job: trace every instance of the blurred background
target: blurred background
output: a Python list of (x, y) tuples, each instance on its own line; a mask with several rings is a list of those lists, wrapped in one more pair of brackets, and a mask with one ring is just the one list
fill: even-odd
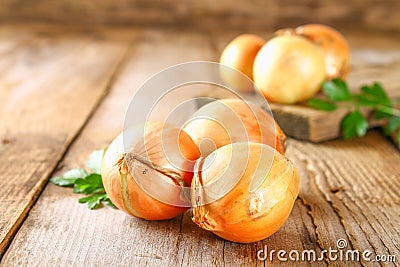
[(37, 0), (33, 1), (19, 0), (1, 0), (0, 5), (0, 22), (42, 22), (91, 26), (96, 25), (134, 25), (174, 27), (211, 28), (246, 30), (258, 28), (279, 28), (308, 23), (325, 23), (336, 27), (341, 30), (346, 27), (356, 30), (381, 30), (399, 33), (400, 29), (400, 0), (338, 0), (334, 1), (320, 0), (244, 0), (240, 1), (220, 0), (116, 0)]

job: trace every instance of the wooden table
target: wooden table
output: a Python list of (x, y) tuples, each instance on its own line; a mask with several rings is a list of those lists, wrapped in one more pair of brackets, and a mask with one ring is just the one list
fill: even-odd
[[(338, 140), (316, 144), (289, 139), (288, 156), (299, 168), (301, 180), (300, 193), (287, 223), (274, 235), (257, 243), (239, 244), (225, 241), (198, 227), (191, 221), (190, 211), (175, 219), (157, 222), (138, 219), (108, 207), (92, 211), (77, 202), (79, 195), (73, 194), (71, 189), (61, 188), (47, 182), (49, 178), (73, 167), (83, 167), (85, 160), (92, 150), (105, 147), (121, 131), (125, 111), (135, 91), (147, 78), (166, 67), (178, 63), (195, 60), (217, 60), (222, 47), (238, 33), (145, 28), (113, 29), (109, 28), (81, 29), (40, 25), (2, 25), (0, 29), (0, 246), (1, 266), (180, 266), (263, 266), (291, 264), (295, 266), (309, 265), (356, 266), (400, 265), (400, 152), (377, 130), (370, 131), (366, 137), (349, 141)], [(355, 69), (363, 68), (371, 70), (367, 81), (380, 80), (388, 84), (396, 83), (400, 91), (400, 73), (392, 73), (390, 66), (400, 63), (400, 37), (374, 33), (345, 32), (353, 49)], [(259, 261), (256, 252), (268, 245), (268, 250), (313, 250), (319, 252), (330, 247), (336, 249), (338, 239), (347, 240), (347, 249), (373, 251), (372, 255), (396, 255), (396, 263), (330, 261), (282, 262), (275, 257), (273, 261)], [(263, 34), (267, 38), (272, 31), (266, 30)], [(350, 76), (356, 82), (358, 77)]]

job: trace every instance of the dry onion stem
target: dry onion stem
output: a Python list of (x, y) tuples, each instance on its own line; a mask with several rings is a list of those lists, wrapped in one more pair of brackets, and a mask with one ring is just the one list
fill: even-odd
[(129, 170), (129, 166), (134, 166), (133, 161), (137, 161), (141, 163), (149, 168), (154, 170), (167, 177), (171, 179), (172, 182), (181, 187), (187, 187), (187, 183), (185, 181), (177, 171), (152, 164), (147, 158), (136, 153), (132, 152), (124, 154), (124, 158)]

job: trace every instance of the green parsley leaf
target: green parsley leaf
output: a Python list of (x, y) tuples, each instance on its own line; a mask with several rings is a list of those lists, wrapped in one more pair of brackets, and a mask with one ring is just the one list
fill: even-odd
[(74, 186), (73, 192), (75, 193), (79, 193), (90, 194), (100, 192), (104, 192), (104, 187), (102, 181), (101, 175), (99, 174), (90, 174), (84, 178), (82, 178), (76, 179)]
[(307, 103), (310, 107), (312, 107), (316, 109), (327, 111), (332, 111), (336, 109), (337, 109), (337, 105), (334, 103), (321, 99), (315, 98), (311, 98), (313, 99), (309, 99)]
[(355, 95), (357, 102), (360, 106), (371, 107), (375, 107), (376, 105), (376, 104), (375, 100), (370, 98), (368, 95), (362, 94), (359, 94)]
[(393, 132), (397, 130), (400, 126), (400, 117), (392, 116), (387, 122), (386, 126), (384, 127), (384, 131), (386, 135), (388, 135)]
[(327, 81), (322, 84), (322, 90), (330, 100), (335, 101), (350, 101), (352, 100), (352, 96), (346, 83), (343, 81), (339, 79), (332, 79), (334, 80)]
[(89, 174), (83, 169), (77, 168), (66, 172), (60, 176), (51, 178), (50, 181), (51, 182), (59, 186), (73, 186), (75, 182), (77, 179), (86, 177)]
[(389, 114), (386, 109), (383, 110), (382, 108), (378, 107), (377, 106), (375, 113), (375, 119), (379, 120), (389, 118), (393, 115), (391, 114)]
[(93, 171), (93, 172), (101, 174), (101, 167), (102, 161), (105, 151), (105, 149), (101, 149), (103, 150), (96, 150), (91, 153), (87, 161), (86, 162), (86, 167)]
[[(311, 99), (307, 102), (309, 106), (321, 110), (332, 111), (338, 108), (349, 107), (355, 110), (346, 115), (341, 122), (341, 126), (344, 138), (349, 139), (356, 136), (364, 136), (368, 127), (368, 123), (366, 119), (359, 110), (359, 107), (367, 107), (374, 111), (374, 115), (377, 120), (387, 120), (387, 124), (384, 127), (385, 134), (389, 134), (394, 132), (397, 130), (400, 132), (400, 111), (396, 105), (400, 103), (390, 99), (381, 84), (376, 82), (369, 86), (365, 85), (360, 88), (360, 92), (356, 94), (351, 94), (346, 82), (339, 79), (332, 79), (334, 80), (324, 82), (322, 85), (322, 90), (328, 98), (330, 100), (318, 99)], [(397, 138), (400, 144), (400, 133), (397, 134), (398, 138)], [(343, 105), (339, 104), (342, 101), (348, 101)]]
[(87, 197), (81, 198), (78, 200), (80, 204), (81, 203), (87, 203), (90, 210), (91, 209), (95, 209), (101, 206), (102, 201), (109, 201), (108, 197), (106, 193), (96, 193), (98, 194), (94, 194)]
[(87, 168), (91, 169), (94, 173), (88, 173), (86, 170), (77, 168), (69, 171), (58, 177), (54, 177), (50, 179), (50, 182), (60, 186), (68, 186), (73, 187), (73, 192), (85, 194), (90, 196), (84, 197), (79, 199), (79, 203), (87, 203), (90, 210), (97, 208), (101, 206), (103, 202), (111, 207), (116, 208), (108, 196), (105, 191), (100, 172), (102, 161), (105, 151), (106, 150), (95, 150), (89, 157), (86, 163)]
[(390, 107), (392, 106), (391, 101), (384, 90), (380, 84), (375, 82), (372, 86), (362, 86), (361, 89), (361, 95), (373, 102), (373, 103), (382, 105)]
[(356, 136), (364, 136), (366, 133), (368, 127), (368, 123), (366, 119), (363, 115), (359, 110), (355, 110), (346, 115), (342, 121), (341, 126), (343, 131), (344, 139), (348, 139), (352, 138)]
[(357, 95), (356, 97), (359, 105), (370, 107), (374, 108), (376, 110), (375, 114), (375, 118), (379, 120), (379, 119), (390, 118), (392, 115), (392, 105), (391, 101), (382, 87), (379, 83), (375, 83), (371, 86), (361, 86), (361, 94)]

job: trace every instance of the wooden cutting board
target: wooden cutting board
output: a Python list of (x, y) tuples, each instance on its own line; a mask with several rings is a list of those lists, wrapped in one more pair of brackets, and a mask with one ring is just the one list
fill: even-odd
[[(302, 105), (293, 105), (269, 104), (277, 121), (288, 135), (297, 139), (318, 142), (334, 139), (341, 136), (340, 122), (348, 112), (348, 110), (342, 109), (336, 110), (332, 112), (321, 111)], [(380, 82), (386, 90), (388, 94), (391, 98), (400, 98), (400, 62), (396, 62), (392, 64), (381, 66), (367, 66), (354, 70), (348, 79), (349, 86), (354, 91), (358, 90), (361, 84), (370, 84), (374, 81)], [(363, 112), (369, 120), (371, 127), (381, 126), (382, 122), (375, 121), (372, 112), (364, 108)]]
[[(340, 124), (342, 119), (348, 112), (348, 110), (341, 109), (331, 112), (317, 110), (300, 104), (294, 105), (290, 105), (270, 103), (270, 107), (276, 120), (287, 135), (296, 139), (314, 142), (320, 142), (335, 139), (341, 137), (341, 131)], [(358, 91), (360, 86), (370, 84), (376, 81), (381, 83), (391, 98), (400, 99), (400, 51), (386, 50), (356, 50), (353, 57), (354, 66), (347, 80), (349, 86), (352, 91)], [(367, 109), (361, 110), (369, 120), (370, 128), (382, 125), (382, 122), (375, 121), (372, 112)], [(241, 93), (242, 97), (247, 100), (255, 102), (260, 102), (257, 98), (257, 94), (247, 94)], [(205, 101), (200, 101), (199, 106), (204, 105)], [(209, 97), (215, 97), (214, 94)]]

